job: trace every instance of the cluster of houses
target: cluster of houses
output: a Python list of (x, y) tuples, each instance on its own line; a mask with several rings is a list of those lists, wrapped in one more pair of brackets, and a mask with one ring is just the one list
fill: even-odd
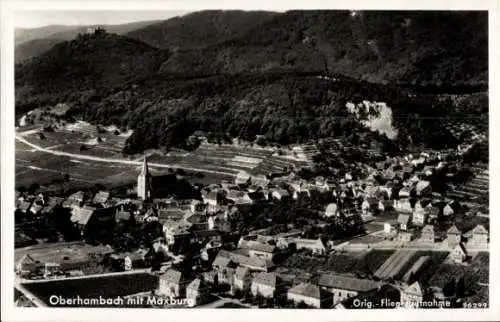
[[(484, 226), (478, 224), (473, 230), (461, 232), (455, 224), (447, 230), (445, 241), (441, 240), (434, 225), (438, 218), (451, 218), (462, 210), (460, 204), (434, 191), (431, 183), (436, 177), (456, 173), (448, 166), (455, 156), (434, 152), (424, 152), (418, 155), (389, 158), (368, 168), (368, 177), (360, 178), (358, 172), (346, 172), (333, 181), (322, 177), (306, 180), (293, 173), (274, 177), (240, 172), (233, 183), (227, 182), (205, 186), (201, 191), (201, 200), (152, 199), (153, 185), (146, 158), (137, 180), (137, 199), (114, 198), (107, 191), (100, 191), (91, 196), (79, 191), (65, 198), (56, 197), (16, 195), (17, 212), (37, 218), (64, 209), (70, 213), (70, 220), (86, 239), (107, 232), (117, 223), (139, 223), (158, 222), (162, 228), (162, 236), (152, 241), (153, 252), (163, 254), (167, 260), (161, 266), (157, 294), (194, 299), (196, 306), (206, 302), (214, 285), (226, 285), (232, 294), (239, 291), (269, 298), (280, 298), (314, 307), (348, 307), (354, 298), (367, 298), (379, 296), (388, 286), (381, 282), (344, 275), (327, 273), (321, 274), (317, 283), (289, 280), (274, 271), (280, 258), (296, 250), (307, 249), (313, 254), (325, 255), (330, 245), (320, 238), (305, 239), (303, 230), (296, 228), (276, 233), (254, 231), (246, 236), (235, 235), (230, 221), (245, 207), (254, 204), (298, 199), (316, 192), (330, 196), (330, 202), (321, 209), (310, 209), (326, 220), (333, 217), (342, 217), (360, 228), (367, 222), (382, 215), (395, 214), (395, 220), (387, 220), (382, 228), (386, 236), (400, 243), (409, 243), (416, 239), (423, 245), (435, 245), (439, 240), (451, 250), (450, 258), (459, 264), (469, 258), (468, 249), (484, 249), (488, 247), (488, 232)], [(140, 250), (136, 252), (113, 253), (109, 257), (127, 271), (144, 265), (148, 251)], [(417, 280), (398, 290), (398, 300), (421, 301), (429, 294)], [(183, 261), (188, 253), (204, 268), (194, 278), (172, 265)], [(24, 256), (17, 269), (19, 274), (25, 274), (42, 262), (30, 256)], [(67, 264), (73, 270), (69, 259), (59, 258), (44, 263), (45, 275), (50, 275), (50, 267), (60, 267)], [(316, 153), (313, 148), (292, 151), (296, 157), (307, 160)], [(416, 268), (424, 266), (426, 258), (416, 262)]]

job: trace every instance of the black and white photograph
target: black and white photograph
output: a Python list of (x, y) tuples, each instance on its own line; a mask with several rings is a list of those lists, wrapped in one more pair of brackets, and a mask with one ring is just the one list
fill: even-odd
[(490, 101), (489, 10), (313, 9), (181, 9), (164, 10), (18, 10), (12, 14), (12, 105), (12, 112), (13, 180), (8, 199), (2, 194), (2, 205), (8, 208), (9, 225), (2, 225), (2, 234), (10, 229), (13, 243), (1, 245), (12, 250), (13, 263), (1, 265), (12, 273), (13, 307), (33, 309), (93, 309), (112, 310), (155, 309), (230, 309), (262, 309), (266, 311), (331, 312), (332, 319), (350, 311), (386, 311), (404, 321), (411, 312), (490, 310), (495, 283), (490, 283), (490, 237)]

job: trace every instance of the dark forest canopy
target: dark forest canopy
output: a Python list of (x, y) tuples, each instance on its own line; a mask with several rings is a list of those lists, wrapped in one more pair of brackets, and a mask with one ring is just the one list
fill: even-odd
[[(200, 24), (193, 24), (191, 15), (143, 28), (134, 38), (103, 32), (79, 35), (76, 39), (60, 43), (44, 54), (16, 65), (16, 116), (31, 110), (64, 102), (70, 106), (69, 116), (103, 124), (113, 124), (134, 130), (125, 147), (125, 153), (136, 153), (148, 148), (171, 147), (186, 147), (186, 139), (197, 130), (213, 133), (221, 137), (239, 137), (253, 142), (259, 134), (271, 142), (286, 144), (330, 137), (349, 137), (354, 140), (379, 141), (386, 145), (423, 145), (440, 147), (455, 142), (441, 123), (461, 113), (477, 118), (487, 112), (485, 94), (473, 94), (468, 108), (458, 108), (450, 99), (440, 99), (435, 93), (457, 94), (472, 93), (487, 90), (487, 14), (480, 12), (361, 12), (354, 16), (345, 11), (292, 11), (284, 13), (252, 12), (253, 20), (243, 12), (199, 12)], [(385, 102), (392, 109), (394, 124), (399, 133), (397, 141), (391, 143), (383, 136), (365, 129), (347, 110), (345, 104), (364, 100)], [(189, 38), (197, 26), (211, 28), (205, 32), (216, 34), (220, 42), (214, 43)], [(163, 32), (175, 28), (175, 37), (170, 38)], [(155, 33), (146, 37), (148, 28)]]

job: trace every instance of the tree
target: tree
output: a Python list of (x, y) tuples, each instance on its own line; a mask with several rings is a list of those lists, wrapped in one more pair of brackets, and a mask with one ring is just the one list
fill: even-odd
[(465, 284), (464, 277), (461, 277), (458, 281), (456, 285), (456, 296), (459, 298), (461, 298), (465, 297), (466, 293), (466, 288)]
[(447, 297), (451, 297), (455, 295), (457, 286), (456, 282), (454, 278), (453, 278), (448, 282), (447, 282), (443, 288), (443, 294)]

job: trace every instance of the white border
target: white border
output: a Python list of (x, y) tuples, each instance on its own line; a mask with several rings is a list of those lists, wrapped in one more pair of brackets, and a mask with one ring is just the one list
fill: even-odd
[(273, 2), (260, 0), (248, 1), (212, 1), (205, 3), (201, 1), (145, 1), (133, 0), (111, 1), (48, 1), (0, 0), (2, 42), (1, 53), (1, 174), (2, 246), (1, 257), (2, 289), (2, 321), (105, 321), (110, 319), (122, 321), (152, 320), (196, 320), (221, 319), (229, 321), (244, 321), (275, 320), (298, 321), (324, 320), (328, 321), (339, 320), (347, 321), (356, 320), (389, 321), (409, 320), (414, 321), (437, 320), (500, 320), (499, 275), (499, 221), (495, 213), (499, 206), (500, 187), (497, 179), (500, 178), (499, 156), (495, 149), (490, 148), (490, 230), (490, 308), (486, 310), (461, 309), (449, 310), (312, 310), (245, 310), (215, 309), (189, 310), (91, 309), (73, 309), (17, 308), (13, 306), (13, 231), (15, 159), (14, 137), (13, 12), (19, 10), (186, 10), (193, 11), (207, 9), (275, 10), (279, 11), (295, 9), (357, 9), (372, 10), (376, 9), (407, 10), (489, 10), (489, 35), (490, 53), (489, 57), (490, 111), (490, 147), (496, 147), (500, 136), (499, 130), (494, 124), (500, 124), (500, 116), (497, 110), (500, 102), (499, 83), (500, 62), (498, 48), (500, 44), (499, 31), (499, 14), (500, 2), (496, 0), (423, 0), (408, 2), (399, 0), (369, 1), (354, 0), (344, 1), (310, 1), (285, 0)]

